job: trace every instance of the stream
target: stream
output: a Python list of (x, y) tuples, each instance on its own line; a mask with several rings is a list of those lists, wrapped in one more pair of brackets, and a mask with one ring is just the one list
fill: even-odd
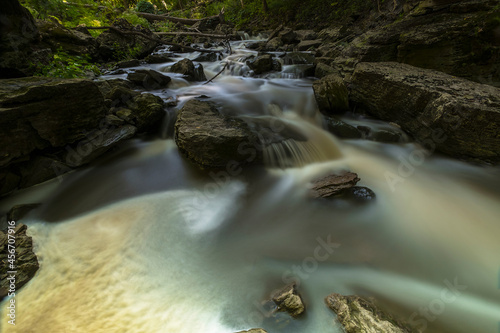
[[(228, 68), (210, 84), (190, 83), (174, 72), (168, 89), (148, 91), (165, 99), (178, 99), (178, 106), (168, 108), (159, 139), (132, 139), (91, 166), (2, 200), (0, 210), (7, 210), (16, 203), (44, 202), (24, 221), (35, 244), (41, 267), (36, 276), (16, 295), (17, 326), (3, 325), (1, 332), (45, 333), (102, 332), (228, 333), (253, 328), (263, 328), (269, 332), (344, 332), (323, 299), (332, 292), (372, 297), (385, 309), (426, 332), (500, 332), (500, 169), (492, 167), (479, 167), (425, 151), (405, 136), (399, 143), (384, 143), (360, 139), (341, 140), (326, 131), (311, 89), (313, 79), (303, 77), (303, 65), (284, 65), (282, 71), (252, 77), (244, 59), (258, 53), (245, 48), (249, 40), (232, 42), (233, 54), (218, 62), (202, 62), (207, 78), (212, 78), (229, 62)], [(308, 138), (306, 142), (285, 141), (265, 148), (265, 166), (243, 167), (236, 177), (201, 171), (180, 154), (173, 139), (176, 112), (190, 99), (200, 96), (217, 103), (225, 114), (261, 121), (278, 118), (286, 127)], [(359, 174), (360, 184), (373, 190), (377, 196), (375, 201), (358, 206), (347, 201), (315, 201), (308, 198), (308, 184), (312, 180), (339, 170), (350, 170)], [(307, 306), (306, 315), (297, 321), (282, 313), (268, 317), (269, 304), (263, 302), (276, 290), (295, 280)], [(394, 128), (390, 124), (353, 114), (342, 117), (347, 123), (377, 128)], [(194, 60), (200, 53), (177, 54), (171, 63), (144, 66), (160, 71), (186, 57)], [(123, 78), (127, 75), (105, 75), (101, 79)], [(5, 318), (5, 300), (0, 309)]]

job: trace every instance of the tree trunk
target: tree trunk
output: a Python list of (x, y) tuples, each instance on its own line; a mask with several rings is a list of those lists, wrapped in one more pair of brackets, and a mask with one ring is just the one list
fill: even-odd
[[(193, 25), (198, 22), (202, 20), (209, 19), (217, 19), (221, 20), (221, 16), (219, 15), (208, 17), (201, 19), (191, 19), (181, 18), (169, 16), (158, 15), (147, 13), (142, 12), (138, 12), (137, 15), (145, 18), (149, 21), (170, 21), (175, 23), (179, 23), (187, 25)], [(222, 19), (223, 21), (223, 16)]]
[(242, 7), (244, 7), (244, 3), (243, 0), (240, 0), (241, 6)]
[(262, 0), (263, 8), (264, 12), (267, 13), (268, 13), (269, 9), (268, 5), (267, 0)]

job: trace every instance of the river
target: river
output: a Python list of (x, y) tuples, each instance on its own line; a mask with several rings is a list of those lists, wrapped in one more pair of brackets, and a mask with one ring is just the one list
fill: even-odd
[[(164, 98), (178, 99), (179, 105), (168, 109), (160, 138), (148, 140), (133, 139), (87, 168), (4, 199), (0, 208), (6, 209), (16, 203), (43, 202), (43, 206), (24, 221), (34, 240), (41, 267), (34, 279), (17, 294), (17, 326), (3, 325), (2, 332), (44, 333), (103, 332), (222, 333), (260, 327), (270, 332), (343, 332), (323, 300), (329, 293), (354, 294), (376, 298), (381, 306), (426, 332), (499, 332), (500, 321), (500, 173), (498, 168), (474, 166), (426, 151), (410, 140), (394, 143), (383, 143), (361, 139), (341, 140), (326, 131), (314, 99), (311, 79), (301, 77), (300, 66), (286, 65), (280, 73), (251, 77), (243, 59), (256, 52), (244, 48), (247, 41), (232, 42), (233, 54), (223, 60), (231, 65), (210, 84), (189, 83), (174, 73), (168, 89), (151, 92)], [(278, 118), (290, 129), (308, 138), (306, 142), (287, 141), (273, 145), (265, 151), (265, 167), (245, 167), (237, 177), (202, 172), (181, 156), (173, 140), (173, 128), (176, 112), (188, 100), (202, 95), (221, 105), (223, 113), (265, 121)], [(360, 185), (369, 187), (378, 195), (375, 201), (362, 205), (341, 201), (324, 202), (308, 200), (308, 183), (316, 178), (340, 170), (351, 170), (361, 177)], [(307, 306), (307, 314), (301, 320), (292, 320), (283, 314), (268, 318), (264, 314), (269, 308), (263, 302), (271, 293), (292, 281), (296, 281)], [(346, 122), (382, 129), (391, 125), (355, 115), (345, 115)], [(222, 62), (203, 63), (207, 77), (211, 78), (222, 69)], [(172, 63), (146, 66), (161, 71)], [(195, 58), (198, 53), (188, 53), (174, 59)], [(101, 79), (118, 78), (126, 75), (109, 75)], [(5, 301), (1, 307), (2, 319), (5, 315)]]

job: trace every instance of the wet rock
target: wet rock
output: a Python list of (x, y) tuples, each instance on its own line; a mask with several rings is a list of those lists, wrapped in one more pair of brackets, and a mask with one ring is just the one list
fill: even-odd
[(214, 52), (207, 52), (201, 54), (193, 60), (196, 62), (214, 62), (218, 60), (218, 54)]
[(297, 36), (296, 32), (289, 28), (286, 28), (279, 32), (278, 36), (284, 44), (293, 44), (298, 42)]
[(2, 150), (0, 158), (0, 167), (29, 154), (33, 151), (51, 147), (61, 147), (84, 138), (85, 133), (97, 127), (101, 119), (106, 115), (107, 109), (102, 95), (97, 86), (91, 81), (75, 79), (69, 79), (27, 78), (4, 80), (0, 81), (0, 146)]
[(254, 71), (254, 73), (258, 75), (263, 73), (268, 72), (273, 70), (274, 63), (273, 60), (273, 56), (269, 54), (265, 54), (260, 56), (259, 56), (252, 61), (247, 61), (247, 65)]
[(317, 39), (318, 35), (315, 31), (311, 30), (296, 30), (295, 32), (298, 40), (303, 41), (309, 40), (313, 40)]
[(370, 189), (366, 187), (356, 186), (352, 187), (344, 190), (340, 193), (342, 198), (351, 202), (365, 203), (366, 202), (374, 200), (376, 196), (375, 192)]
[(307, 41), (302, 41), (297, 45), (297, 49), (300, 51), (304, 51), (313, 50), (322, 45), (322, 41), (320, 40), (305, 40)]
[(500, 139), (498, 135), (500, 128), (500, 89), (487, 85), (479, 84), (439, 72), (396, 63), (362, 63), (357, 65), (352, 81), (351, 100), (361, 105), (374, 115), (383, 120), (396, 123), (405, 131), (411, 134), (427, 148), (434, 149), (458, 158), (493, 163), (500, 163)]
[(331, 74), (313, 83), (314, 94), (320, 111), (325, 114), (337, 114), (349, 111), (349, 100), (348, 91), (341, 76), (335, 74)]
[[(14, 229), (9, 229), (13, 231), (0, 231), (0, 297), (5, 297), (9, 293), (11, 280), (7, 279), (13, 275), (6, 272), (11, 271), (17, 271), (17, 273), (13, 274), (15, 278), (15, 290), (16, 292), (32, 279), (39, 268), (38, 260), (33, 250), (33, 245), (32, 238), (26, 235), (27, 226), (18, 222)], [(14, 243), (16, 250), (15, 262), (9, 262), (8, 256), (10, 253), (8, 252), (9, 238), (13, 240), (15, 236), (15, 241)]]
[(7, 215), (7, 219), (10, 221), (19, 221), (23, 218), (29, 213), (40, 206), (42, 204), (36, 203), (34, 204), (23, 204), (17, 205), (11, 208)]
[(132, 99), (127, 101), (125, 105), (128, 107), (129, 112), (126, 117), (121, 117), (117, 110), (117, 117), (124, 119), (132, 125), (136, 127), (138, 133), (145, 133), (143, 132), (152, 133), (159, 129), (162, 120), (165, 115), (164, 104), (163, 100), (158, 96), (147, 93), (142, 93), (144, 94), (135, 95)]
[(326, 64), (320, 62), (316, 65), (315, 70), (314, 76), (320, 79), (326, 76), (333, 74), (340, 75), (339, 71), (332, 67)]
[(291, 52), (284, 54), (281, 58), (284, 65), (291, 65), (308, 64), (312, 64), (315, 62), (315, 58), (313, 54), (304, 52)]
[(140, 66), (140, 61), (136, 59), (132, 60), (128, 60), (119, 62), (116, 64), (116, 67), (121, 68), (135, 67)]
[(191, 60), (186, 58), (174, 64), (171, 68), (171, 72), (183, 74), (188, 81), (206, 81), (207, 79), (204, 73), (203, 67), (200, 63), (195, 66)]
[(144, 59), (146, 63), (151, 64), (156, 64), (169, 62), (173, 62), (173, 59), (169, 57), (172, 55), (168, 54), (152, 54), (150, 55), (149, 55)]
[(251, 50), (257, 50), (262, 48), (265, 47), (266, 43), (266, 41), (259, 41), (255, 42), (250, 42), (246, 44), (246, 47)]
[(328, 131), (340, 138), (349, 139), (354, 139), (361, 138), (362, 134), (359, 129), (337, 118), (333, 117), (325, 117), (325, 119)]
[(303, 314), (305, 311), (305, 306), (303, 300), (298, 292), (295, 284), (291, 284), (278, 291), (272, 298), (272, 299), (278, 308), (279, 311), (287, 312), (289, 314), (293, 317), (296, 318)]
[(250, 130), (247, 124), (243, 121), (239, 119), (226, 117), (219, 112), (213, 103), (195, 100), (189, 100), (179, 112), (177, 118), (175, 125), (175, 141), (181, 152), (189, 159), (198, 165), (203, 168), (228, 168), (237, 165), (259, 162), (263, 159), (260, 151), (252, 148), (254, 143), (258, 142), (257, 138)]
[(310, 192), (310, 196), (313, 198), (326, 198), (334, 196), (339, 194), (343, 191), (350, 188), (354, 187), (360, 179), (356, 173), (347, 172), (337, 175), (335, 174), (324, 177), (313, 181), (311, 185)]
[[(57, 177), (71, 169), (68, 166), (57, 159), (49, 156), (32, 156), (29, 161), (23, 163), (19, 163), (16, 168), (21, 176), (21, 179), (18, 185), (19, 188), (27, 188), (44, 182)], [(64, 172), (59, 171), (64, 169)]]
[(250, 330), (235, 332), (238, 333), (266, 333), (268, 332), (264, 330), (259, 328), (260, 329), (250, 329)]
[(276, 51), (278, 50), (284, 45), (281, 39), (282, 38), (276, 37), (267, 42), (264, 47), (265, 47), (266, 50), (272, 51)]
[(328, 307), (337, 314), (337, 319), (342, 325), (346, 333), (357, 333), (361, 332), (380, 333), (409, 333), (418, 332), (395, 320), (389, 315), (374, 305), (372, 302), (358, 296), (345, 296), (333, 293), (325, 298), (325, 302)]
[(149, 69), (139, 69), (127, 75), (127, 79), (136, 85), (145, 89), (146, 90), (154, 90), (164, 88), (166, 88), (171, 81), (171, 78), (156, 71)]
[(402, 138), (402, 134), (400, 132), (385, 130), (378, 130), (373, 132), (372, 133), (371, 138), (373, 141), (389, 143), (398, 142), (400, 142)]

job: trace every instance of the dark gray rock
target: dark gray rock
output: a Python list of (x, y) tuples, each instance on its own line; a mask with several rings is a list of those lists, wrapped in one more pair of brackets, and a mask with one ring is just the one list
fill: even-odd
[(254, 71), (254, 73), (258, 75), (267, 72), (272, 71), (274, 67), (273, 56), (269, 54), (265, 54), (260, 56), (259, 56), (252, 61), (247, 61), (247, 65)]
[(335, 74), (331, 74), (313, 83), (314, 94), (320, 111), (325, 114), (337, 114), (349, 111), (349, 100), (348, 91), (341, 76)]
[(279, 32), (278, 36), (284, 44), (293, 44), (298, 42), (297, 36), (296, 32), (289, 28), (285, 28), (280, 32)]
[(333, 74), (340, 75), (339, 71), (332, 67), (326, 64), (320, 62), (316, 64), (314, 76), (320, 79), (326, 76)]
[(52, 147), (61, 147), (85, 138), (85, 133), (97, 127), (101, 119), (105, 117), (107, 111), (103, 97), (97, 86), (91, 81), (75, 79), (67, 80), (59, 79), (37, 78), (33, 77), (0, 81), (0, 166), (4, 166), (13, 161), (27, 155), (36, 150)]
[(136, 85), (147, 90), (155, 90), (159, 89), (166, 88), (171, 81), (171, 78), (156, 71), (149, 69), (139, 69), (127, 75), (127, 79)]
[(394, 63), (362, 63), (357, 65), (356, 70), (352, 78), (352, 88), (350, 96), (352, 102), (360, 104), (371, 113), (383, 120), (396, 123), (405, 131), (409, 133), (430, 150), (437, 150), (459, 158), (494, 163), (500, 162), (500, 139), (498, 135), (500, 131), (500, 89), (454, 77), (437, 71), (417, 68), (409, 65)]
[(170, 57), (173, 55), (169, 54), (153, 54), (149, 55), (144, 59), (146, 63), (152, 64), (156, 64), (169, 62), (173, 62), (173, 59)]
[(207, 52), (201, 54), (193, 60), (196, 62), (214, 62), (218, 60), (218, 54), (215, 52)]
[(284, 54), (281, 58), (284, 65), (289, 65), (308, 64), (313, 64), (315, 61), (315, 57), (313, 54), (304, 52), (291, 52)]
[(188, 81), (206, 81), (207, 79), (204, 73), (203, 66), (200, 64), (195, 65), (190, 59), (185, 58), (172, 66), (170, 70), (171, 72), (183, 74)]
[(318, 34), (315, 31), (311, 30), (296, 30), (295, 32), (298, 40), (303, 41), (310, 40), (314, 40), (318, 38)]
[(307, 41), (302, 41), (297, 45), (297, 49), (300, 51), (303, 51), (314, 50), (321, 45), (322, 45), (323, 42), (320, 40), (305, 40)]
[(135, 67), (140, 66), (140, 61), (136, 59), (132, 60), (127, 60), (119, 62), (116, 65), (116, 67), (121, 68)]
[(180, 151), (196, 164), (203, 168), (226, 168), (230, 163), (239, 165), (242, 164), (254, 163), (262, 161), (262, 153), (254, 145), (259, 142), (257, 137), (250, 130), (247, 124), (243, 121), (236, 118), (230, 118), (222, 115), (212, 103), (195, 100), (189, 100), (179, 112), (177, 118), (175, 125), (175, 140)]
[(349, 139), (354, 139), (361, 138), (362, 134), (359, 129), (337, 118), (333, 117), (326, 117), (325, 115), (325, 119), (328, 131), (340, 138)]

